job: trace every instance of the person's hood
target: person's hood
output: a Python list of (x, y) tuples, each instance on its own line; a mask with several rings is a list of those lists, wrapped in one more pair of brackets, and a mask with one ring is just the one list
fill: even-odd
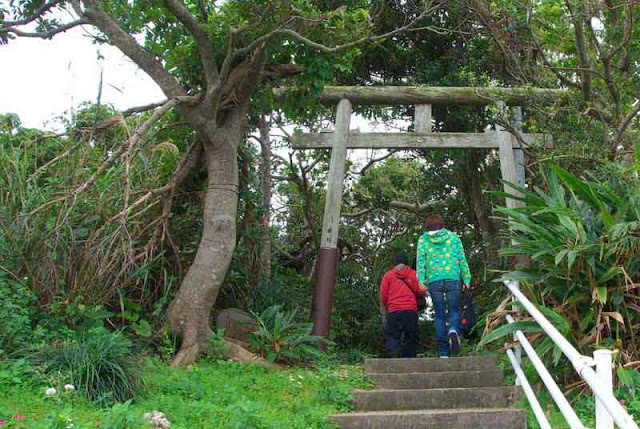
[(454, 234), (448, 229), (444, 228), (434, 231), (428, 231), (424, 233), (423, 237), (426, 237), (431, 243), (436, 244), (441, 244), (445, 242), (449, 238)]
[(405, 266), (402, 270), (399, 271), (395, 269), (395, 267), (394, 266), (393, 271), (396, 276), (397, 277), (401, 279), (406, 278), (410, 274), (412, 270), (410, 266), (406, 265)]

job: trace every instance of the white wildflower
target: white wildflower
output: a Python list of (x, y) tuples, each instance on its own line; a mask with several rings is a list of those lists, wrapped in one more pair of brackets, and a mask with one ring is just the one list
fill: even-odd
[(75, 386), (71, 384), (67, 384), (64, 386), (64, 390), (67, 391), (75, 391)]
[(170, 429), (170, 422), (164, 413), (157, 411), (154, 411), (143, 414), (143, 418), (151, 423), (154, 429)]
[(46, 388), (45, 395), (48, 396), (52, 396), (56, 394), (57, 392), (58, 391), (54, 388), (48, 388), (47, 390)]

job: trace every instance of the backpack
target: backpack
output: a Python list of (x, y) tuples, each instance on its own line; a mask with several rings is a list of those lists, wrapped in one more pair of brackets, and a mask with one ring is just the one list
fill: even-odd
[(427, 306), (426, 299), (426, 294), (424, 295), (419, 295), (415, 294), (407, 282), (402, 278), (400, 278), (400, 279), (415, 296), (417, 304), (417, 308), (418, 312), (422, 312), (426, 310)]
[(465, 288), (462, 295), (462, 309), (460, 323), (462, 333), (465, 338), (469, 338), (473, 336), (472, 331), (476, 323), (476, 315), (473, 307), (472, 296), (471, 292)]

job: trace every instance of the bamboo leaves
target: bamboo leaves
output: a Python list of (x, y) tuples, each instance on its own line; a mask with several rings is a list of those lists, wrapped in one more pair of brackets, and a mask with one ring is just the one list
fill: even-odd
[[(637, 359), (635, 333), (627, 327), (637, 326), (640, 321), (640, 314), (626, 310), (640, 306), (640, 298), (635, 292), (635, 284), (640, 283), (640, 183), (627, 166), (608, 166), (596, 176), (580, 178), (557, 166), (553, 166), (544, 172), (545, 183), (539, 188), (521, 190), (525, 205), (515, 210), (504, 208), (497, 209), (510, 223), (513, 246), (501, 251), (502, 256), (527, 255), (532, 261), (532, 266), (505, 274), (502, 279), (518, 280), (529, 286), (531, 291), (541, 298), (540, 308), (549, 311), (562, 333), (572, 337), (581, 348), (606, 343), (619, 345), (624, 360)], [(484, 339), (485, 344), (507, 334), (511, 328), (506, 328), (492, 332)], [(537, 345), (542, 353), (553, 348), (542, 338)]]

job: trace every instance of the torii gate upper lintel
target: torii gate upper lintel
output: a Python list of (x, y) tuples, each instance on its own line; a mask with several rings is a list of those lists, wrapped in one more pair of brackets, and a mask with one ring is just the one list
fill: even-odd
[[(517, 88), (431, 87), (407, 87), (379, 86), (375, 87), (328, 87), (317, 97), (320, 102), (337, 103), (334, 132), (294, 134), (293, 149), (332, 149), (328, 179), (320, 248), (318, 252), (312, 309), (313, 334), (323, 336), (328, 334), (337, 271), (338, 253), (337, 246), (347, 149), (405, 149), (428, 148), (494, 148), (499, 150), (501, 173), (503, 180), (523, 186), (525, 181), (524, 154), (516, 138), (496, 123), (495, 130), (480, 133), (433, 133), (431, 128), (432, 104), (470, 105), (485, 106), (494, 103), (500, 110), (505, 110), (507, 105), (515, 105), (511, 116), (514, 129), (521, 130), (522, 117), (521, 106), (527, 102), (536, 101), (548, 102), (559, 98), (564, 91), (551, 89)], [(353, 103), (361, 104), (393, 105), (404, 104), (415, 104), (414, 133), (353, 133), (349, 131)], [(551, 144), (549, 136), (541, 134), (520, 134), (525, 144)], [(513, 207), (519, 204), (517, 200), (507, 199), (507, 207)], [(506, 191), (513, 190), (505, 186)]]

